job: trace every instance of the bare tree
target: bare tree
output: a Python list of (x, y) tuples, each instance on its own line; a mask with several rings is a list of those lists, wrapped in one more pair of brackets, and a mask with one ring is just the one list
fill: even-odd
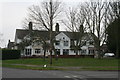
[[(49, 32), (50, 28), (50, 22), (51, 14), (52, 13), (53, 18), (52, 16), (53, 24), (57, 22), (55, 20), (57, 19), (61, 12), (63, 8), (62, 9), (62, 5), (61, 2), (57, 1), (55, 1), (49, 0), (51, 1), (46, 2), (48, 1), (44, 2), (43, 3), (42, 1), (40, 5), (32, 5), (32, 6), (28, 8), (28, 13), (29, 11), (28, 16), (29, 14), (28, 19), (27, 17), (24, 21), (26, 26), (26, 23), (31, 21), (36, 25), (34, 26), (38, 26), (34, 28), (48, 30)], [(51, 7), (51, 3), (52, 1), (52, 5)], [(51, 12), (51, 8), (52, 8), (52, 12)]]
[(81, 42), (83, 36), (84, 36), (85, 27), (83, 25), (85, 21), (84, 17), (81, 15), (82, 11), (81, 12), (82, 6), (79, 10), (79, 8), (69, 8), (69, 9), (66, 13), (66, 20), (62, 21), (64, 24), (68, 29), (68, 30), (72, 32), (72, 35), (71, 35), (73, 39), (71, 41), (71, 47), (70, 45), (71, 49), (73, 49), (76, 53), (76, 57), (78, 55), (78, 51), (82, 50), (81, 49), (82, 44), (82, 40)]
[(33, 28), (39, 29), (43, 29), (47, 31), (49, 31), (50, 35), (50, 50), (49, 48), (50, 54), (50, 64), (52, 64), (52, 59), (53, 45), (53, 39), (52, 41), (53, 36), (52, 31), (53, 33), (53, 28), (54, 22), (55, 24), (57, 20), (56, 20), (60, 14), (62, 10), (62, 7), (61, 2), (57, 1), (53, 1), (51, 0), (47, 2), (43, 2), (42, 1), (41, 6), (37, 5), (34, 5), (29, 8), (29, 15), (27, 19), (25, 20), (24, 24), (26, 25), (27, 20), (28, 21), (32, 21), (34, 23), (35, 27)]
[(47, 49), (48, 51), (50, 47), (50, 43), (47, 42), (45, 37), (42, 36), (38, 34), (34, 34), (33, 41), (32, 40), (33, 45), (35, 43), (40, 43), (42, 45), (44, 52), (43, 60), (45, 61), (46, 53)]
[[(109, 15), (108, 17), (109, 5), (109, 3), (104, 1), (100, 1), (98, 0), (94, 2), (87, 2), (83, 5), (81, 5), (83, 9), (82, 10), (83, 14), (81, 15), (83, 15), (85, 19), (86, 25), (88, 28), (90, 33), (92, 34), (93, 37), (95, 46), (97, 50), (98, 57), (100, 58), (101, 56), (101, 52), (100, 48), (101, 50), (101, 45), (105, 42), (106, 38), (105, 35), (106, 37), (106, 32), (108, 19)], [(95, 36), (94, 37), (93, 35), (97, 35)]]

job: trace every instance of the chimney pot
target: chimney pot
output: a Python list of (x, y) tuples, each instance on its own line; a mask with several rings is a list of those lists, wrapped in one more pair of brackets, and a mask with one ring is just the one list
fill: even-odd
[(56, 23), (55, 30), (57, 32), (59, 32), (59, 23)]
[(29, 22), (29, 30), (32, 30), (32, 26), (33, 26), (32, 22)]
[(9, 42), (10, 44), (10, 39)]

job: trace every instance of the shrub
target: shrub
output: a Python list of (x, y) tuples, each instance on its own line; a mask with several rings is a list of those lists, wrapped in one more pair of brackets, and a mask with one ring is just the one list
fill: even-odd
[(21, 58), (20, 57), (20, 50), (14, 50), (6, 49), (2, 49), (2, 60), (15, 59)]

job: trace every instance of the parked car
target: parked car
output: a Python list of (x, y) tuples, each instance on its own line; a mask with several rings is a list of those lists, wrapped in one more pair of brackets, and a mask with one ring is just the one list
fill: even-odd
[(106, 57), (114, 57), (116, 55), (113, 53), (105, 53), (103, 57), (105, 58)]

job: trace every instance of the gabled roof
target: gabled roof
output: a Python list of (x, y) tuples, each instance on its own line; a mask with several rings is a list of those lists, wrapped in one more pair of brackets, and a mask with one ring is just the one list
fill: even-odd
[(29, 30), (21, 29), (16, 29), (16, 35), (18, 39), (22, 39), (27, 35), (29, 34)]
[[(53, 35), (54, 37), (53, 38), (57, 35), (62, 32), (66, 35), (71, 39), (77, 39), (79, 37), (75, 35), (79, 34), (79, 32), (76, 32), (72, 33), (74, 32), (64, 31), (58, 31), (60, 32), (53, 31)], [(33, 32), (35, 36), (45, 37), (44, 38), (44, 39), (49, 40), (50, 31), (49, 33), (49, 31), (41, 30), (34, 30), (31, 32)], [(16, 35), (18, 39), (22, 39), (26, 36), (29, 35), (30, 31), (29, 30), (21, 29), (16, 29)], [(86, 32), (85, 35), (87, 34)]]
[[(25, 29), (16, 29), (16, 35), (18, 39), (22, 39), (26, 36), (29, 35), (30, 31)], [(41, 30), (34, 30), (31, 32), (35, 34), (33, 35), (40, 36), (41, 36), (47, 39), (49, 39), (49, 33), (50, 35), (49, 31)], [(60, 33), (61, 32), (57, 33), (56, 33), (54, 30), (53, 33), (54, 36)]]
[(7, 46), (8, 49), (10, 49), (14, 46), (14, 42), (9, 42)]

